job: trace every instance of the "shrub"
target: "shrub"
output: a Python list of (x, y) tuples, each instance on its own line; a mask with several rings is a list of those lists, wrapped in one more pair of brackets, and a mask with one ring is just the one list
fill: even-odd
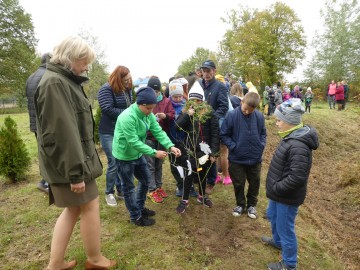
[(15, 121), (9, 116), (5, 118), (4, 123), (5, 124), (0, 130), (0, 174), (6, 177), (14, 183), (19, 180), (23, 177), (31, 164), (31, 160), (28, 152), (26, 148), (25, 144), (18, 134), (17, 125)]

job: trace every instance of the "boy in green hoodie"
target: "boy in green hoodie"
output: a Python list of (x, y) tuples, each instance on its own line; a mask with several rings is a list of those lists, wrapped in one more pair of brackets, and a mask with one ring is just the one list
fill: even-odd
[[(154, 216), (155, 212), (144, 207), (146, 196), (148, 189), (148, 183), (150, 179), (150, 172), (144, 154), (161, 159), (167, 157), (167, 151), (157, 150), (152, 148), (144, 143), (149, 130), (157, 140), (161, 143), (163, 147), (177, 156), (181, 156), (181, 150), (177, 149), (160, 126), (152, 112), (157, 103), (157, 98), (154, 90), (150, 87), (143, 87), (138, 90), (136, 103), (132, 105), (127, 109), (118, 117), (115, 128), (112, 154), (116, 159), (118, 172), (122, 180), (125, 203), (130, 215), (131, 222), (138, 226), (150, 226), (155, 224), (155, 220), (147, 217)], [(138, 179), (138, 186), (135, 191), (134, 176)]]

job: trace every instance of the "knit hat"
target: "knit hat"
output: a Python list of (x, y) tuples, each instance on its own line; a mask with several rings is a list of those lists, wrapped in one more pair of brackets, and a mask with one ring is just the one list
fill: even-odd
[(158, 104), (157, 103), (157, 97), (153, 88), (149, 87), (150, 86), (147, 86), (139, 88), (136, 94), (137, 98), (136, 100), (137, 104), (142, 105)]
[(169, 94), (170, 96), (179, 95), (183, 95), (183, 87), (180, 81), (181, 80), (176, 79), (176, 80), (171, 81), (169, 85)]
[(204, 93), (203, 89), (199, 83), (200, 82), (196, 81), (195, 82), (191, 88), (188, 95), (188, 99), (196, 99), (204, 101)]
[(184, 78), (180, 78), (176, 79), (176, 80), (182, 84), (180, 85), (183, 85), (188, 84), (188, 80)]
[(160, 91), (161, 89), (161, 83), (159, 79), (160, 78), (154, 77), (153, 77), (149, 79), (147, 86), (148, 86), (157, 91)]
[(216, 67), (215, 63), (211, 60), (206, 60), (206, 61), (202, 63), (201, 68), (203, 68), (216, 69)]
[(276, 117), (285, 122), (292, 125), (297, 125), (301, 123), (302, 115), (305, 111), (305, 110), (301, 103), (301, 100), (297, 98), (293, 98), (284, 102), (277, 107), (274, 113)]
[(307, 91), (311, 91), (312, 90), (310, 86), (309, 88), (308, 86)]

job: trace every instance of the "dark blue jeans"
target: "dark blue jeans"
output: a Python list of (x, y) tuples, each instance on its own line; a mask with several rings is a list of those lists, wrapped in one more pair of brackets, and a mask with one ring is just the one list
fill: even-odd
[(284, 204), (270, 200), (269, 201), (267, 212), (267, 216), (271, 224), (272, 236), (274, 241), (277, 246), (281, 246), (282, 250), (282, 258), (286, 265), (294, 268), (297, 264), (297, 239), (295, 231), (295, 219), (297, 215), (298, 211), (298, 206)]
[[(151, 156), (145, 156), (145, 157), (147, 161), (150, 172), (151, 177), (149, 183), (148, 182), (149, 187), (149, 191), (153, 191), (157, 189), (162, 187), (162, 168), (164, 160), (163, 159), (159, 159), (155, 157)], [(152, 148), (158, 150), (164, 150), (164, 149), (159, 142), (151, 140), (146, 139), (146, 144)]]
[(207, 175), (207, 184), (214, 186), (215, 185), (215, 181), (217, 176), (217, 169), (216, 162), (215, 162), (211, 164)]
[[(124, 194), (125, 204), (130, 214), (130, 220), (134, 221), (140, 217), (145, 204), (146, 196), (148, 189), (148, 183), (151, 176), (145, 157), (141, 156), (139, 159), (127, 161), (123, 160), (116, 160), (117, 168), (120, 176), (122, 180), (123, 196)], [(134, 176), (138, 179), (138, 183), (137, 187), (135, 191)]]
[(109, 134), (103, 134), (99, 133), (100, 141), (103, 149), (106, 155), (108, 161), (108, 165), (106, 173), (106, 189), (105, 193), (108, 194), (114, 194), (114, 185), (116, 186), (116, 190), (120, 193), (122, 189), (121, 187), (121, 183), (119, 175), (117, 170), (116, 161), (112, 154), (113, 135)]

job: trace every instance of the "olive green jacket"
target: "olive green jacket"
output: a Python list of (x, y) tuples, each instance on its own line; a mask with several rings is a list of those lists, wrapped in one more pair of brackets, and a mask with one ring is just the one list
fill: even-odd
[(43, 178), (51, 184), (58, 183), (79, 183), (83, 181), (87, 182), (93, 180), (102, 174), (102, 165), (95, 147), (94, 138), (94, 123), (91, 106), (82, 88), (82, 83), (88, 80), (86, 77), (79, 76), (75, 76), (72, 72), (60, 65), (51, 64), (47, 64), (47, 69), (43, 76), (35, 93), (34, 99), (36, 112), (37, 130), (38, 149), (40, 172)]

